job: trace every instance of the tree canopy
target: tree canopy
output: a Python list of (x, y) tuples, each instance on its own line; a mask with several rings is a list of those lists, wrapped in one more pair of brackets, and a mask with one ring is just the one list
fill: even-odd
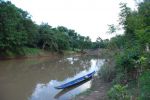
[(40, 48), (46, 50), (54, 51), (59, 52), (59, 51), (73, 49), (71, 50), (79, 49), (83, 49), (90, 48), (90, 47), (92, 44), (91, 39), (88, 37), (82, 36), (78, 34), (75, 30), (69, 29), (63, 26), (53, 27), (49, 25), (47, 24), (49, 23), (43, 23), (40, 25), (39, 25), (32, 21), (30, 14), (28, 12), (21, 10), (23, 9), (18, 8), (13, 4), (9, 1), (3, 1), (1, 0), (0, 3), (0, 52), (1, 55), (6, 54), (9, 52), (18, 53), (22, 51), (21, 49), (25, 47), (32, 48)]

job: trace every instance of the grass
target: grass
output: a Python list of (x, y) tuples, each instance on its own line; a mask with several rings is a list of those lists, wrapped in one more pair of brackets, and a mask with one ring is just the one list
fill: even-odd
[(11, 59), (19, 57), (26, 57), (24, 58), (29, 57), (35, 57), (44, 56), (42, 57), (50, 56), (52, 54), (57, 54), (58, 53), (60, 55), (68, 55), (78, 53), (76, 52), (80, 51), (75, 49), (74, 51), (70, 50), (65, 50), (61, 53), (51, 51), (47, 51), (42, 49), (36, 48), (32, 48), (25, 47), (21, 48), (17, 48), (16, 50), (10, 51), (7, 50), (5, 53), (1, 53), (0, 58), (1, 59)]
[(46, 55), (47, 51), (42, 50), (37, 48), (32, 48), (22, 47), (24, 48), (19, 48), (15, 50), (11, 51), (9, 51), (7, 50), (4, 54), (3, 52), (0, 56), (1, 59), (13, 58), (20, 57), (32, 57)]
[(27, 47), (23, 48), (23, 55), (28, 56), (40, 55), (40, 54), (44, 52), (43, 50), (35, 48), (25, 48)]

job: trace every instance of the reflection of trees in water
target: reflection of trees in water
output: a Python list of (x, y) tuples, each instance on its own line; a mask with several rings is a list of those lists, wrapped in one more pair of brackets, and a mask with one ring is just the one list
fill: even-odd
[(75, 67), (74, 70), (77, 74), (78, 73), (85, 70), (89, 70), (89, 68), (90, 68), (92, 64), (91, 60), (94, 59), (94, 60), (98, 60), (98, 57), (94, 56), (82, 56), (77, 58), (79, 59), (74, 61), (74, 65), (73, 66)]
[[(45, 82), (51, 80), (49, 79), (59, 80), (63, 80), (68, 77), (72, 77), (78, 73), (84, 70), (88, 70), (91, 66), (91, 59), (97, 59), (97, 57), (93, 56), (79, 56), (75, 57), (71, 57), (72, 59), (73, 64), (69, 62), (71, 61), (70, 60), (66, 60), (66, 57), (65, 59), (61, 58), (60, 60), (56, 59), (52, 60), (53, 59), (49, 60), (48, 58), (44, 59), (45, 58), (39, 59), (30, 59), (24, 60), (8, 61), (5, 63), (1, 63), (1, 68), (3, 72), (1, 72), (1, 76), (3, 76), (5, 75), (10, 78), (14, 77), (19, 79), (23, 77), (24, 78), (26, 78), (30, 76), (34, 80), (38, 80), (43, 81)], [(50, 80), (47, 80), (48, 79)]]
[[(45, 77), (50, 78), (48, 79), (63, 80), (68, 77), (71, 77), (84, 70), (88, 70), (91, 66), (91, 59), (99, 59), (95, 56), (76, 56), (74, 57), (70, 57), (72, 58), (71, 61), (66, 59), (67, 58), (62, 58), (58, 60), (59, 59), (50, 60), (46, 58), (47, 59), (35, 59), (23, 60), (9, 61), (5, 63), (0, 64), (3, 66), (6, 66), (1, 70), (5, 71), (0, 74), (4, 73), (4, 72), (9, 76), (9, 74), (11, 74), (10, 76), (13, 77), (17, 77), (15, 78), (25, 76), (27, 74), (31, 75), (31, 77), (35, 77), (33, 78), (39, 80), (39, 78), (40, 76), (40, 80), (45, 80)], [(71, 63), (72, 62), (74, 63)], [(14, 73), (14, 76), (13, 75)]]
[[(75, 85), (64, 89), (57, 93), (57, 94), (53, 97), (57, 99), (68, 92), (82, 85), (91, 80), (92, 78), (92, 77), (79, 83)], [(90, 84), (92, 84), (91, 81)], [(89, 83), (87, 83), (87, 84), (88, 84)]]
[(91, 67), (91, 59), (96, 59), (94, 60), (98, 59), (98, 58), (94, 56), (90, 57), (92, 56), (79, 56), (75, 57), (71, 57), (70, 56), (71, 60), (66, 59), (66, 58), (51, 62), (49, 61), (44, 62), (40, 64), (37, 65), (40, 66), (41, 68), (41, 66), (45, 69), (47, 69), (43, 71), (46, 73), (49, 73), (52, 78), (56, 80), (60, 80), (61, 81), (68, 77), (72, 77), (78, 73), (82, 71), (87, 70)]
[[(73, 63), (70, 62), (70, 60), (66, 60), (66, 58), (52, 59), (45, 58), (33, 59), (15, 60), (5, 61), (2, 63), (0, 63), (0, 78), (3, 77), (8, 77), (4, 79), (6, 80), (1, 80), (3, 81), (2, 83), (9, 81), (10, 82), (12, 87), (16, 87), (20, 89), (21, 90), (19, 90), (22, 97), (23, 97), (24, 93), (27, 93), (26, 96), (30, 94), (36, 83), (47, 83), (51, 80), (55, 80), (62, 81), (69, 77), (73, 77), (74, 76), (78, 73), (85, 70), (89, 70), (89, 69), (91, 66), (91, 60), (94, 59), (98, 61), (99, 61), (97, 57), (93, 56), (78, 56), (76, 57), (70, 57), (73, 59), (71, 59)], [(10, 87), (6, 85), (4, 84), (0, 87)], [(16, 85), (18, 84), (23, 84), (21, 85)], [(22, 89), (25, 88), (27, 89)]]

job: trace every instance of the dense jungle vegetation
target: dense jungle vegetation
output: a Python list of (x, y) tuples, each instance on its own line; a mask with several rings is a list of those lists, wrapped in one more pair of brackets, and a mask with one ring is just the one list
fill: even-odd
[(41, 49), (49, 51), (59, 52), (63, 52), (65, 50), (70, 50), (77, 51), (85, 49), (89, 49), (94, 48), (92, 49), (101, 48), (105, 48), (107, 43), (108, 43), (108, 39), (104, 40), (103, 40), (99, 37), (96, 42), (92, 42), (89, 36), (82, 36), (72, 29), (69, 29), (63, 26), (53, 27), (49, 25), (47, 24), (49, 23), (43, 23), (39, 25), (32, 21), (31, 16), (27, 11), (23, 11), (23, 10), (17, 7), (9, 1), (0, 0), (0, 52), (1, 50), (0, 55), (5, 56), (26, 55), (26, 52), (33, 51), (31, 52), (36, 52), (37, 50), (35, 49)]
[(98, 47), (98, 43), (92, 43), (90, 38), (88, 37), (82, 36), (76, 32), (74, 31), (76, 30), (69, 29), (63, 26), (53, 27), (49, 25), (47, 24), (49, 23), (42, 23), (41, 25), (37, 25), (36, 23), (31, 20), (31, 15), (26, 11), (21, 10), (23, 9), (18, 8), (13, 4), (9, 1), (6, 1), (0, 0), (0, 55), (3, 56), (21, 55), (25, 55), (27, 51), (32, 51), (34, 52), (36, 48), (50, 51), (61, 52), (64, 50), (81, 50), (91, 48), (96, 48)]
[[(149, 50), (150, 44), (150, 0), (143, 0), (142, 2), (138, 2), (137, 4), (138, 6), (137, 10), (131, 10), (128, 6), (127, 8), (127, 4), (123, 3), (120, 4), (121, 12), (120, 11), (119, 25), (123, 26), (124, 31), (124, 35), (119, 35), (111, 39), (108, 44), (107, 48), (111, 50), (113, 54), (111, 60), (114, 60), (114, 65), (110, 65), (103, 67), (103, 72), (101, 73), (108, 76), (104, 78), (108, 80), (112, 80), (114, 86), (109, 90), (108, 95), (110, 100), (150, 100), (150, 48)], [(113, 26), (110, 26), (110, 32), (113, 32), (112, 33), (116, 31), (115, 26), (111, 25)]]

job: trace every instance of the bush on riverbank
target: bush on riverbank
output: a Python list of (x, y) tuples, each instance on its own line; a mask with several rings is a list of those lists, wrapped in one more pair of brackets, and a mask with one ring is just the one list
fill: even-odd
[[(141, 53), (136, 50), (130, 49), (132, 50), (127, 50), (123, 52), (118, 53), (117, 55), (112, 57), (112, 58), (116, 60), (109, 59), (108, 61), (106, 58), (106, 61), (102, 67), (101, 68), (100, 72), (99, 72), (102, 79), (109, 82), (109, 81), (113, 81), (112, 83), (114, 92), (110, 92), (115, 94), (111, 94), (114, 95), (110, 100), (114, 100), (113, 98), (114, 98), (118, 98), (118, 100), (120, 100), (119, 98), (115, 96), (119, 95), (119, 93), (114, 90), (116, 84), (121, 84), (122, 87), (126, 86), (126, 91), (128, 92), (128, 96), (131, 98), (137, 98), (135, 99), (142, 98), (139, 100), (146, 100), (150, 99), (149, 96), (150, 91), (149, 81), (148, 81), (150, 77), (149, 78), (150, 70), (149, 72), (150, 67), (149, 63), (150, 59), (150, 53)], [(130, 100), (128, 99), (121, 99), (124, 100)], [(144, 97), (148, 99), (143, 99)], [(112, 89), (109, 90), (112, 91)]]
[(118, 84), (116, 85), (114, 85), (108, 92), (108, 94), (109, 100), (130, 100), (130, 98), (127, 92), (127, 90), (125, 86), (122, 86)]
[[(137, 11), (132, 11), (126, 4), (122, 3), (121, 4), (120, 23), (125, 31), (123, 35), (119, 36), (117, 36), (109, 41), (109, 43), (107, 47), (109, 50), (115, 50), (117, 51), (116, 55), (112, 56), (111, 57), (116, 60), (114, 60), (115, 62), (115, 66), (111, 68), (112, 64), (108, 64), (103, 66), (102, 68), (102, 72), (100, 73), (104, 74), (104, 75), (100, 75), (105, 78), (103, 79), (108, 79), (108, 80), (113, 77), (111, 76), (114, 75), (113, 84), (112, 89), (110, 89), (110, 94), (114, 97), (109, 100), (123, 100), (123, 98), (118, 97), (118, 95), (122, 95), (122, 91), (121, 94), (117, 91), (118, 87), (116, 89), (116, 84), (121, 84), (121, 88), (119, 85), (119, 88), (129, 93), (128, 96), (129, 94), (130, 99), (139, 100), (149, 100), (150, 98), (150, 87), (149, 83), (150, 77), (150, 50), (149, 51), (150, 43), (150, 15), (150, 1), (148, 0), (144, 0), (141, 2), (139, 2)], [(123, 89), (124, 86), (126, 86), (126, 90)], [(105, 74), (108, 75), (106, 78)]]
[(139, 96), (140, 94), (139, 99), (142, 100), (149, 100), (150, 98), (150, 70), (147, 71), (143, 73), (142, 74), (139, 78), (138, 80), (139, 84), (138, 82), (139, 88)]

